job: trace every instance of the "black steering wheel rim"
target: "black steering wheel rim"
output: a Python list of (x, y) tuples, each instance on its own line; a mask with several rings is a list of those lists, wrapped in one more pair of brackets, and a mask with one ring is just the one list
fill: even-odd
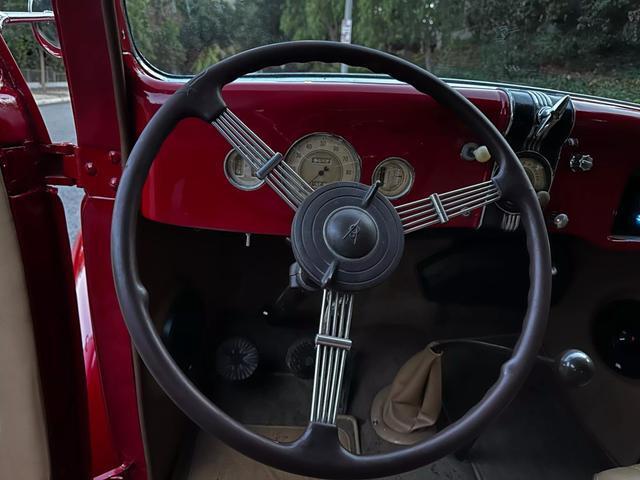
[[(359, 46), (331, 42), (299, 41), (264, 46), (232, 56), (205, 70), (176, 92), (157, 112), (143, 131), (133, 149), (123, 172), (116, 197), (112, 223), (111, 248), (113, 275), (121, 310), (136, 349), (152, 375), (177, 406), (204, 430), (217, 436), (233, 448), (260, 462), (298, 474), (328, 478), (364, 478), (391, 475), (418, 468), (455, 451), (477, 436), (514, 398), (532, 366), (543, 339), (550, 301), (551, 271), (550, 249), (545, 224), (536, 196), (515, 154), (493, 124), (462, 95), (430, 73), (406, 61), (379, 51)], [(530, 259), (530, 287), (527, 308), (520, 337), (509, 360), (503, 364), (499, 378), (478, 404), (457, 421), (424, 442), (394, 452), (364, 456), (351, 455), (340, 447), (334, 426), (312, 423), (302, 437), (293, 444), (277, 444), (254, 433), (224, 413), (195, 387), (172, 359), (154, 327), (148, 308), (148, 294), (139, 277), (136, 253), (137, 224), (143, 186), (153, 161), (164, 141), (180, 120), (193, 116), (207, 122), (213, 122), (226, 108), (220, 92), (223, 86), (244, 75), (270, 66), (311, 61), (348, 64), (387, 74), (414, 87), (450, 109), (467, 124), (489, 149), (501, 168), (495, 180), (503, 196), (519, 206)]]

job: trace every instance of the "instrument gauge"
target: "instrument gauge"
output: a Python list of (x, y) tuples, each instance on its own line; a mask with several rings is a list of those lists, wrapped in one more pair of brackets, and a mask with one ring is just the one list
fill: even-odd
[(411, 188), (413, 184), (415, 175), (413, 167), (405, 160), (399, 157), (389, 157), (378, 164), (374, 171), (372, 178), (372, 184), (379, 180), (381, 183), (379, 191), (389, 199), (396, 199), (406, 194)]
[(553, 176), (553, 171), (549, 163), (544, 156), (536, 152), (530, 151), (526, 151), (518, 154), (521, 163), (533, 187), (536, 192), (545, 191), (549, 192)]
[(255, 171), (247, 161), (235, 150), (231, 150), (226, 156), (224, 162), (224, 171), (229, 182), (237, 188), (245, 191), (254, 190), (260, 187), (265, 182), (255, 175)]
[(333, 182), (342, 181), (358, 182), (360, 179), (361, 161), (355, 149), (344, 139), (336, 135), (324, 133), (313, 133), (297, 140), (290, 148), (286, 154), (284, 160), (289, 165), (314, 189), (318, 188)]

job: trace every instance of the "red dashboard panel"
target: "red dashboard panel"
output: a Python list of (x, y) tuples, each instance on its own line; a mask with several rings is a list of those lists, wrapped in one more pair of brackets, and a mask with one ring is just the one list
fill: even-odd
[[(462, 161), (459, 155), (463, 143), (474, 141), (474, 135), (448, 111), (429, 97), (419, 93), (409, 86), (395, 83), (365, 82), (342, 83), (327, 81), (268, 81), (248, 80), (234, 83), (224, 88), (223, 95), (230, 108), (275, 150), (284, 153), (298, 138), (313, 132), (327, 132), (342, 136), (352, 144), (362, 160), (361, 182), (369, 184), (375, 166), (388, 156), (399, 156), (408, 160), (415, 169), (416, 180), (410, 192), (393, 203), (398, 204), (483, 181), (490, 176), (491, 165)], [(142, 212), (148, 219), (179, 226), (280, 235), (289, 235), (292, 212), (277, 195), (266, 186), (253, 191), (241, 191), (230, 184), (223, 171), (223, 159), (231, 148), (213, 127), (196, 119), (187, 119), (180, 124), (166, 142), (151, 171), (143, 196)], [(556, 213), (567, 213), (570, 224), (561, 232), (574, 235), (604, 247), (628, 249), (640, 247), (638, 242), (618, 241), (611, 236), (613, 221), (629, 176), (640, 167), (640, 157), (636, 154), (635, 135), (640, 129), (640, 108), (589, 99), (573, 98), (577, 118), (571, 137), (577, 140), (577, 146), (563, 147), (551, 192), (551, 203), (544, 213), (553, 232), (552, 219)], [(180, 87), (182, 83), (156, 80), (145, 74), (134, 61), (129, 63), (137, 74), (130, 76), (136, 105), (136, 127), (139, 132), (169, 95)], [(459, 91), (478, 106), (503, 133), (509, 124), (511, 112), (507, 95), (500, 89), (469, 86)], [(574, 173), (568, 167), (572, 154), (590, 154), (595, 160), (593, 171)], [(446, 226), (474, 228), (479, 226), (481, 211), (475, 211), (468, 217), (457, 217)]]
[[(224, 88), (223, 95), (230, 108), (275, 150), (284, 153), (298, 138), (313, 132), (327, 132), (341, 136), (350, 142), (362, 159), (361, 182), (369, 184), (375, 167), (388, 156), (400, 156), (409, 161), (415, 169), (415, 182), (410, 192), (395, 203), (401, 203), (480, 182), (490, 177), (490, 165), (464, 161), (459, 156), (463, 144), (474, 140), (474, 135), (449, 112), (430, 98), (405, 85), (384, 83), (274, 82), (243, 81)], [(239, 190), (230, 184), (223, 171), (223, 160), (231, 148), (212, 126), (194, 118), (182, 122), (168, 139), (154, 164), (144, 192), (142, 212), (147, 218), (169, 224), (244, 232), (289, 235), (292, 211), (267, 185), (250, 192)], [(509, 121), (508, 99), (504, 92), (494, 89), (463, 89), (462, 93), (478, 106), (502, 131)], [(146, 92), (147, 103), (137, 124), (142, 127), (166, 96), (160, 91)], [(475, 211), (468, 217), (459, 217), (449, 225), (472, 227), (478, 224), (481, 211)]]
[[(611, 234), (612, 226), (623, 192), (631, 174), (640, 168), (640, 157), (636, 148), (637, 136), (640, 132), (640, 107), (615, 105), (594, 100), (574, 100), (576, 111), (576, 119), (572, 137), (578, 142), (576, 147), (564, 147), (551, 192), (551, 201), (547, 211), (549, 219), (558, 212), (568, 214), (569, 222), (563, 233), (575, 235), (606, 248), (631, 249), (640, 248), (640, 241), (616, 241)], [(594, 160), (593, 169), (587, 172), (572, 172), (569, 167), (569, 160), (573, 154), (590, 154)]]

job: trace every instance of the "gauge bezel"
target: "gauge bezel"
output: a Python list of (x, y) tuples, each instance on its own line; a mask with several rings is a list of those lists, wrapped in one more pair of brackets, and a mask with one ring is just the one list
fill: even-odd
[[(518, 160), (522, 163), (521, 159), (524, 157), (533, 157), (541, 163), (549, 176), (549, 182), (548, 191), (550, 191), (552, 186), (555, 174), (553, 167), (547, 158), (539, 152), (534, 150), (523, 150), (516, 153)], [(501, 201), (494, 203), (498, 209), (508, 214), (520, 214), (509, 202)], [(529, 179), (529, 183), (533, 186), (533, 185)], [(540, 191), (534, 189), (537, 193)]]
[(390, 156), (381, 161), (375, 168), (372, 174), (371, 179), (372, 184), (376, 181), (376, 177), (379, 170), (385, 163), (393, 160), (402, 163), (407, 166), (410, 174), (408, 183), (403, 190), (399, 194), (395, 195), (387, 195), (381, 192), (387, 199), (391, 200), (395, 200), (400, 198), (410, 192), (414, 184), (415, 178), (415, 170), (412, 164), (407, 160), (401, 157), (397, 156)]
[[(311, 137), (318, 136), (325, 136), (332, 137), (343, 143), (350, 152), (356, 159), (355, 165), (356, 173), (356, 178), (347, 181), (359, 183), (362, 175), (362, 159), (353, 145), (343, 137), (333, 133), (318, 131), (303, 135), (294, 141), (287, 150), (283, 158), (283, 162), (287, 163), (292, 168), (303, 178), (298, 169), (294, 168), (291, 162), (287, 161), (298, 144)], [(344, 179), (340, 179), (339, 181), (344, 181)]]
[[(521, 164), (523, 158), (532, 158), (538, 161), (543, 167), (548, 177), (548, 187), (546, 191), (549, 191), (553, 182), (554, 176), (554, 171), (549, 161), (545, 156), (540, 153), (536, 151), (530, 150), (524, 150), (516, 154)], [(535, 190), (534, 186), (534, 190), (537, 192), (542, 190)]]
[(223, 171), (227, 179), (231, 185), (240, 190), (245, 191), (253, 191), (258, 189), (265, 184), (265, 180), (257, 179), (260, 181), (255, 185), (249, 186), (240, 184), (229, 172), (227, 169), (231, 156), (234, 154), (238, 155), (242, 160), (246, 161), (242, 155), (232, 148), (226, 155), (223, 162)]

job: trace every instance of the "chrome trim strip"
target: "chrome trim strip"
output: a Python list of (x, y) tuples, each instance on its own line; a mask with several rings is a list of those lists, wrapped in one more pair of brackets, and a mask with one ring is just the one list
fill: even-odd
[(9, 24), (30, 23), (51, 22), (55, 22), (54, 12), (50, 11), (37, 12), (15, 11), (0, 11), (0, 32), (4, 27), (4, 26)]
[(513, 125), (515, 116), (515, 100), (510, 90), (508, 89), (500, 89), (505, 92), (508, 98), (509, 106), (509, 120), (506, 128), (503, 134), (506, 137), (509, 133)]
[(342, 385), (347, 351), (352, 346), (349, 337), (353, 307), (353, 294), (328, 290), (324, 290), (323, 295), (318, 333), (316, 337), (316, 358), (310, 417), (310, 421), (329, 424), (334, 424)]

